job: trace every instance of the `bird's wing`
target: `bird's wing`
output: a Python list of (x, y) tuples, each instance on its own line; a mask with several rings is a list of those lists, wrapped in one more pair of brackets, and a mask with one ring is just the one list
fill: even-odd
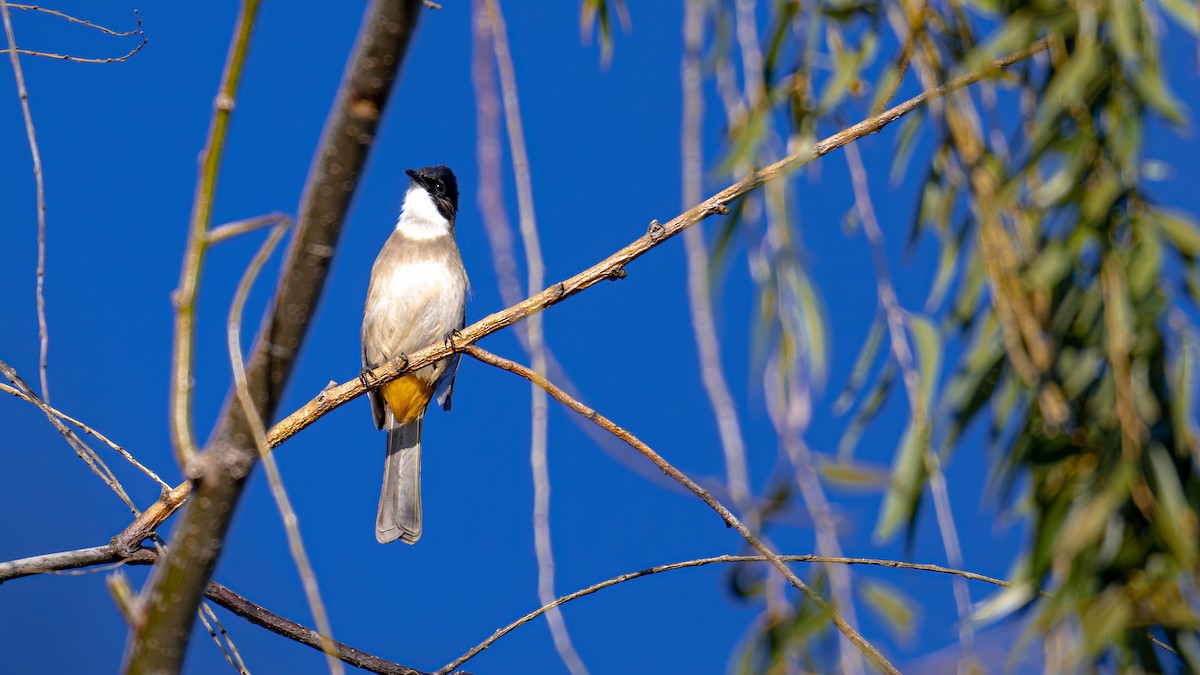
[[(461, 354), (457, 352), (449, 358), (445, 373), (439, 381), (435, 390), (435, 394), (438, 405), (442, 407), (444, 411), (449, 411), (451, 407), (453, 388), (460, 360)], [(462, 330), (465, 326), (465, 302), (458, 326), (458, 330)]]

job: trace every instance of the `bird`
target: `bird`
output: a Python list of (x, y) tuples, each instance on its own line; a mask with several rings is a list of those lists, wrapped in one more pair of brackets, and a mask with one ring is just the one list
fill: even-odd
[(453, 171), (444, 165), (405, 170), (410, 181), (395, 228), (379, 252), (371, 271), (362, 326), (362, 371), (376, 427), (387, 431), (387, 453), (376, 526), (376, 538), (382, 545), (399, 539), (413, 545), (422, 535), (421, 474), (422, 422), (429, 403), (434, 399), (448, 412), (459, 361), (458, 353), (372, 389), (367, 379), (371, 369), (439, 341), (452, 340), (465, 325), (465, 313), (469, 282), (454, 234), (458, 203), (458, 185)]

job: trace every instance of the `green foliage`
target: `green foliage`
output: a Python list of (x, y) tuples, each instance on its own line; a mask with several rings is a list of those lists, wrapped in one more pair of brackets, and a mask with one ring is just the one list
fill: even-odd
[[(931, 237), (941, 249), (923, 315), (904, 310), (903, 339), (915, 358), (909, 367), (897, 361), (896, 336), (881, 310), (833, 407), (851, 415), (835, 460), (820, 464), (823, 480), (836, 485), (878, 485), (885, 492), (875, 535), (912, 534), (932, 465), (952, 459), (974, 425), (984, 427), (995, 449), (994, 481), (1000, 496), (1031, 519), (1030, 538), (1013, 575), (1015, 586), (989, 608), (1028, 607), (1043, 634), (1073, 636), (1060, 656), (1066, 666), (1087, 668), (1101, 662), (1153, 673), (1165, 659), (1194, 665), (1200, 658), (1200, 621), (1195, 606), (1200, 560), (1200, 447), (1195, 436), (1195, 361), (1199, 345), (1192, 322), (1200, 303), (1200, 230), (1192, 216), (1153, 201), (1146, 185), (1164, 172), (1143, 155), (1147, 123), (1191, 124), (1165, 77), (1158, 10), (1197, 33), (1196, 6), (1186, 2), (1003, 0), (941, 3), (825, 0), (819, 3), (773, 0), (756, 20), (761, 60), (751, 58), (734, 1), (704, 3), (711, 37), (706, 64), (726, 107), (728, 138), (716, 170), (736, 175), (773, 161), (884, 106), (899, 85), (918, 80), (922, 89), (989, 67), (994, 59), (1048, 37), (1050, 49), (981, 86), (948, 96), (895, 126), (894, 176), (916, 171), (925, 177), (909, 232), (911, 245)], [(759, 299), (755, 313), (756, 359), (765, 371), (769, 407), (808, 419), (807, 399), (824, 378), (828, 328), (820, 292), (806, 275), (806, 258), (791, 191), (768, 189), (743, 202), (717, 233), (714, 277), (726, 268), (732, 241), (744, 235)], [(777, 616), (747, 641), (740, 666), (765, 673), (781, 663), (831, 665), (800, 643), (828, 630), (798, 609), (786, 619)], [(911, 413), (886, 477), (852, 459), (856, 443), (899, 383)], [(862, 602), (902, 623), (913, 602), (860, 583)], [(906, 367), (916, 374), (917, 386), (905, 385)], [(1179, 652), (1178, 658), (1151, 641), (1151, 636)], [(848, 237), (861, 230), (849, 220)]]

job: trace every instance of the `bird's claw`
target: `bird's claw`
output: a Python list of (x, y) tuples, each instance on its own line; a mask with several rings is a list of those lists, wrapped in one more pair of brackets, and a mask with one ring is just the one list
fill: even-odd
[(445, 339), (445, 346), (451, 350), (456, 350), (455, 340), (463, 338), (459, 329), (452, 329)]
[(360, 371), (359, 380), (365, 389), (369, 390), (374, 388), (374, 377), (370, 368), (365, 367)]

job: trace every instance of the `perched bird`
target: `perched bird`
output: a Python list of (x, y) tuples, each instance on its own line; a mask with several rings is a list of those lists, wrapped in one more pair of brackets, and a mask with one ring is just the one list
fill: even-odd
[[(396, 227), (384, 245), (372, 268), (362, 327), (362, 351), (364, 372), (431, 344), (448, 339), (465, 325), (465, 304), (469, 283), (456, 242), (454, 229), (458, 200), (457, 182), (452, 171), (444, 165), (405, 171), (411, 180)], [(438, 404), (448, 411), (459, 358), (457, 354), (368, 391), (376, 426), (387, 430), (387, 456), (376, 526), (376, 539), (383, 544), (399, 539), (412, 545), (422, 534), (420, 479), (422, 421), (428, 404), (435, 395)]]

